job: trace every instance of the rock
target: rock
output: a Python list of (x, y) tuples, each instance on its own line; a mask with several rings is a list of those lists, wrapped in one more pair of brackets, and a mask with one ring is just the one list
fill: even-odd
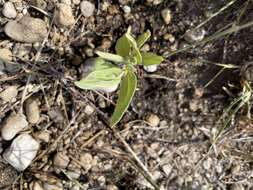
[(5, 62), (11, 62), (12, 60), (12, 53), (9, 49), (5, 48), (0, 48), (0, 59), (4, 61)]
[(75, 22), (75, 19), (73, 15), (72, 10), (70, 6), (71, 5), (63, 4), (65, 3), (60, 3), (57, 8), (55, 12), (55, 24), (59, 27), (63, 28), (67, 27), (71, 27)]
[(78, 179), (80, 177), (81, 173), (80, 169), (77, 169), (73, 170), (68, 170), (67, 173), (68, 177), (70, 177), (72, 179)]
[(166, 164), (162, 166), (162, 169), (164, 173), (168, 176), (171, 174), (172, 170), (172, 166), (170, 164)]
[(88, 114), (86, 115), (92, 115), (90, 114), (94, 113), (95, 109), (91, 106), (90, 105), (86, 105), (85, 110), (84, 108), (84, 113)]
[(25, 110), (28, 121), (32, 124), (35, 124), (39, 122), (40, 118), (40, 111), (38, 103), (38, 100), (37, 99), (29, 98), (30, 99), (26, 100), (25, 105)]
[(93, 4), (90, 2), (85, 0), (81, 2), (80, 5), (81, 12), (84, 17), (89, 17), (93, 15), (95, 8), (94, 4)]
[(44, 190), (42, 186), (41, 182), (37, 181), (33, 181), (29, 184), (29, 188), (32, 190)]
[(17, 12), (15, 8), (15, 7), (12, 2), (6, 2), (3, 7), (2, 14), (6, 17), (12, 19), (16, 18), (17, 14)]
[(147, 118), (147, 120), (146, 120), (149, 124), (150, 125), (153, 127), (157, 127), (158, 126), (160, 122), (160, 118), (156, 115), (154, 114), (150, 114)]
[(24, 170), (30, 165), (32, 161), (35, 157), (39, 148), (39, 143), (35, 140), (34, 140), (32, 136), (28, 134), (22, 134), (20, 135), (14, 139), (10, 147), (6, 150), (5, 151), (3, 155), (4, 159), (11, 165), (19, 171), (23, 171)]
[(143, 67), (145, 71), (150, 73), (158, 71), (157, 70), (158, 66), (156, 65), (148, 65), (150, 66), (145, 66)]
[(8, 87), (0, 93), (0, 97), (3, 101), (7, 102), (11, 102), (18, 94), (18, 90), (17, 88), (19, 87), (15, 86), (10, 86)]
[(3, 124), (1, 128), (1, 135), (4, 140), (10, 140), (17, 134), (21, 131), (28, 126), (28, 123), (26, 119), (25, 115), (24, 115), (20, 113), (16, 114), (14, 113), (7, 117)]
[(85, 153), (80, 156), (80, 161), (82, 164), (83, 169), (87, 172), (88, 171), (90, 170), (93, 164), (92, 165), (93, 159), (92, 155), (88, 153)]
[(195, 29), (187, 30), (185, 34), (184, 33), (184, 38), (187, 42), (192, 43), (200, 41), (204, 39), (206, 31), (205, 33), (205, 30), (202, 28), (197, 28), (199, 29)]
[(46, 143), (48, 143), (50, 140), (50, 133), (46, 131), (41, 131), (43, 132), (40, 132), (36, 134), (36, 138)]
[(9, 165), (4, 163), (5, 162), (0, 161), (0, 189), (5, 189), (5, 188), (7, 189), (13, 184), (16, 179), (17, 179), (18, 175), (15, 169)]
[(122, 9), (123, 9), (124, 13), (129, 14), (131, 12), (131, 8), (127, 5), (124, 5)]
[(196, 99), (194, 99), (189, 102), (189, 106), (190, 110), (194, 112), (198, 111), (199, 107), (198, 102)]
[(64, 153), (62, 152), (57, 152), (57, 153), (54, 157), (54, 162), (53, 160), (54, 166), (55, 167), (60, 169), (64, 169), (67, 168), (68, 165), (70, 161), (69, 157)]
[(212, 164), (212, 159), (211, 158), (207, 158), (203, 163), (203, 167), (205, 170), (209, 170), (211, 168)]
[(33, 5), (36, 7), (37, 7), (43, 10), (46, 9), (47, 5), (46, 1), (42, 0), (32, 0), (31, 3)]
[(165, 23), (168, 24), (170, 23), (172, 18), (171, 14), (171, 10), (167, 9), (163, 9), (161, 12), (161, 15)]
[(23, 42), (31, 43), (40, 42), (44, 40), (47, 36), (47, 29), (46, 24), (43, 20), (36, 18), (34, 18), (29, 16), (25, 16), (20, 19), (21, 20), (10, 21), (5, 25), (4, 32), (11, 38), (16, 41)]
[(58, 182), (60, 183), (54, 184), (50, 184), (45, 182), (44, 184), (43, 182), (43, 189), (46, 190), (63, 190), (63, 186), (62, 183)]

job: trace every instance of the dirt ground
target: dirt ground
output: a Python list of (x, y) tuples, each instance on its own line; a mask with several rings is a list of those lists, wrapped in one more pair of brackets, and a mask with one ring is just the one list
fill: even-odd
[[(145, 48), (167, 58), (154, 73), (146, 73), (141, 66), (138, 70), (138, 89), (128, 111), (116, 129), (136, 154), (149, 172), (160, 189), (169, 190), (189, 189), (198, 190), (240, 190), (253, 189), (253, 170), (252, 159), (253, 126), (243, 107), (233, 117), (232, 121), (215, 144), (211, 147), (218, 132), (223, 126), (221, 116), (234, 98), (239, 96), (242, 89), (241, 84), (245, 70), (241, 69), (253, 60), (253, 30), (252, 26), (198, 46), (194, 46), (187, 51), (168, 56), (170, 52), (186, 47), (189, 43), (184, 37), (185, 31), (196, 27), (231, 1), (225, 0), (214, 1), (208, 0), (89, 0), (96, 8), (90, 17), (84, 17), (80, 11), (80, 0), (62, 1), (71, 7), (75, 21), (70, 27), (62, 28), (53, 23), (55, 10), (60, 2), (54, 1), (13, 0), (19, 15), (27, 14), (45, 21), (49, 34), (44, 43), (29, 43), (19, 42), (6, 34), (3, 27), (11, 20), (0, 13), (0, 49), (9, 49), (11, 53), (11, 62), (0, 65), (0, 92), (11, 86), (17, 86), (17, 92), (10, 101), (0, 101), (0, 122), (3, 123), (10, 114), (22, 111), (29, 117), (25, 107), (29, 99), (33, 99), (38, 108), (39, 119), (20, 132), (31, 134), (40, 145), (36, 158), (25, 171), (19, 172), (14, 169), (2, 158), (0, 164), (0, 188), (5, 189), (56, 190), (102, 189), (109, 190), (153, 189), (152, 185), (145, 179), (132, 156), (116, 135), (106, 124), (113, 111), (117, 93), (104, 93), (80, 90), (72, 83), (80, 78), (85, 60), (95, 56), (94, 50), (98, 49), (113, 52), (116, 40), (131, 26), (134, 35), (138, 35), (149, 29), (152, 35)], [(206, 37), (235, 25), (242, 25), (253, 21), (253, 2), (249, 0), (237, 0), (201, 27)], [(217, 78), (213, 77), (223, 68), (212, 63), (237, 65), (238, 69), (225, 69)], [(4, 140), (0, 137), (0, 152), (2, 156), (12, 142)], [(160, 13), (165, 9), (170, 9), (171, 22), (166, 24)], [(159, 118), (157, 126), (150, 126), (147, 122), (152, 115)], [(7, 1), (0, 0), (0, 11)], [(45, 6), (37, 9), (43, 1)], [(209, 86), (204, 86), (212, 80)]]

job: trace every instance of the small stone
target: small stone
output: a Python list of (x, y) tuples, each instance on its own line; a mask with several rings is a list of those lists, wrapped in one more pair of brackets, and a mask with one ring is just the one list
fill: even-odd
[(46, 1), (42, 0), (32, 0), (31, 3), (33, 5), (43, 10), (46, 9), (47, 5)]
[(32, 161), (35, 157), (39, 148), (39, 144), (35, 139), (34, 141), (33, 137), (28, 134), (22, 134), (13, 140), (13, 141), (10, 147), (4, 152), (3, 156), (6, 161), (15, 168), (19, 171), (23, 171), (24, 170), (30, 165)]
[(152, 73), (157, 71), (158, 67), (157, 65), (148, 65), (150, 66), (145, 66), (143, 67), (146, 72)]
[(55, 24), (59, 27), (63, 27), (61, 28), (68, 27), (72, 27), (70, 26), (74, 25), (75, 21), (74, 15), (73, 15), (71, 6), (63, 3), (60, 3), (57, 8), (55, 12)]
[(89, 17), (93, 15), (95, 8), (94, 4), (93, 4), (90, 2), (85, 0), (81, 2), (80, 5), (81, 13), (82, 13), (84, 17)]
[(4, 31), (9, 37), (16, 41), (23, 42), (31, 43), (40, 42), (44, 40), (47, 36), (47, 29), (46, 24), (43, 20), (36, 18), (35, 18), (28, 16), (23, 16), (21, 19), (13, 21), (9, 21), (5, 26)]
[(17, 14), (17, 12), (13, 3), (11, 2), (6, 2), (3, 7), (3, 8), (2, 12), (5, 17), (12, 19), (16, 18)]
[(122, 9), (123, 9), (124, 13), (128, 14), (131, 13), (131, 9), (128, 5), (124, 5)]
[(171, 174), (172, 170), (172, 166), (170, 164), (166, 164), (162, 166), (162, 169), (164, 173), (168, 176)]
[(18, 91), (17, 86), (10, 86), (8, 87), (0, 93), (0, 97), (3, 101), (7, 102), (11, 102), (15, 97), (16, 99), (17, 94), (18, 96)]
[(191, 100), (189, 104), (189, 107), (191, 111), (195, 112), (199, 109), (198, 102), (197, 100)]
[(50, 133), (46, 131), (41, 131), (43, 132), (38, 132), (40, 133), (36, 134), (37, 139), (38, 139), (46, 143), (48, 143), (50, 140)]
[(14, 136), (27, 127), (28, 127), (28, 123), (26, 119), (25, 115), (24, 115), (20, 113), (16, 114), (14, 113), (8, 116), (1, 127), (1, 135), (4, 140), (11, 140)]
[(12, 53), (9, 49), (5, 48), (0, 48), (0, 59), (4, 61), (4, 62), (8, 62), (7, 63), (12, 61)]
[(147, 122), (148, 122), (150, 126), (155, 127), (157, 127), (158, 126), (160, 122), (160, 118), (156, 115), (154, 114), (152, 114), (147, 117)]
[(67, 173), (68, 177), (70, 177), (72, 179), (78, 179), (80, 177), (81, 173), (80, 169), (77, 169), (73, 170), (68, 170)]
[(163, 9), (161, 12), (161, 15), (165, 23), (168, 24), (170, 23), (172, 18), (171, 14), (171, 10), (167, 9)]
[(84, 113), (88, 114), (86, 115), (92, 115), (90, 114), (94, 113), (94, 111), (95, 111), (93, 107), (89, 105), (86, 105), (85, 110), (84, 108)]
[(69, 157), (64, 153), (62, 152), (58, 152), (54, 157), (54, 167), (62, 169), (68, 168), (67, 167), (70, 161)]
[(207, 158), (203, 163), (203, 167), (205, 170), (209, 170), (211, 167), (212, 163), (212, 159), (211, 158)]
[(40, 118), (40, 111), (38, 103), (38, 100), (37, 99), (29, 98), (30, 99), (26, 100), (25, 105), (25, 109), (28, 121), (32, 124), (35, 124), (39, 122)]
[(38, 181), (32, 181), (29, 186), (31, 190), (44, 190), (41, 183)]
[(61, 3), (68, 5), (71, 5), (71, 0), (61, 0)]
[(51, 184), (44, 182), (43, 185), (43, 189), (46, 190), (64, 190), (63, 187), (62, 183), (52, 184)]
[(187, 42), (192, 43), (200, 41), (204, 39), (206, 31), (205, 33), (205, 30), (202, 28), (197, 28), (199, 29), (195, 29), (187, 30), (185, 34), (184, 33), (184, 38)]
[(106, 190), (118, 190), (118, 187), (114, 185), (107, 185), (106, 188)]
[(91, 154), (87, 153), (85, 153), (80, 156), (80, 161), (82, 164), (83, 169), (87, 172), (88, 171), (91, 169), (92, 165), (93, 158)]

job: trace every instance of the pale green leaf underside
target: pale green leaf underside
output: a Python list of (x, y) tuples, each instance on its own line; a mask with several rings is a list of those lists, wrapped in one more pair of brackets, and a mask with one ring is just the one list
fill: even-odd
[(137, 64), (141, 64), (142, 62), (142, 58), (139, 48), (137, 46), (136, 40), (132, 37), (130, 33), (126, 33), (125, 35), (131, 45), (131, 51), (132, 55), (130, 55), (136, 58), (136, 62)]
[(90, 73), (84, 78), (79, 81), (76, 81), (75, 84), (78, 87), (82, 89), (91, 90), (97, 90), (109, 88), (117, 86), (120, 82), (123, 72), (120, 68), (110, 63), (99, 58), (97, 58), (97, 60), (95, 64), (94, 70)]
[(150, 37), (151, 35), (151, 33), (148, 29), (147, 31), (139, 36), (138, 35), (137, 42), (137, 47), (140, 49), (146, 42)]
[(124, 114), (126, 112), (133, 97), (137, 86), (137, 79), (135, 74), (132, 70), (128, 70), (124, 76), (122, 78), (122, 82), (121, 80), (119, 95), (115, 109), (111, 119), (110, 126), (113, 127), (120, 121)]
[(161, 56), (159, 56), (153, 53), (145, 52), (141, 52), (142, 58), (142, 63), (144, 66), (155, 65), (159, 64), (165, 59)]
[(125, 60), (122, 56), (110, 53), (98, 51), (94, 52), (100, 57), (106, 60), (111, 61), (117, 63), (121, 63), (125, 62)]
[(117, 54), (123, 57), (126, 57), (130, 55), (131, 47), (131, 46), (128, 39), (127, 38), (125, 34), (122, 37), (117, 40), (115, 48)]

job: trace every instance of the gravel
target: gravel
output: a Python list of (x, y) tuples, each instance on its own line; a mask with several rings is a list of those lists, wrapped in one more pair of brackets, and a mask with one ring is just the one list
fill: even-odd
[(80, 8), (81, 12), (84, 17), (89, 17), (93, 15), (95, 10), (95, 8), (94, 4), (88, 1), (82, 1), (80, 4)]
[(71, 6), (64, 3), (60, 3), (57, 7), (56, 11), (55, 12), (55, 23), (58, 27), (63, 28), (67, 28), (71, 27), (75, 23), (75, 19), (73, 14)]

